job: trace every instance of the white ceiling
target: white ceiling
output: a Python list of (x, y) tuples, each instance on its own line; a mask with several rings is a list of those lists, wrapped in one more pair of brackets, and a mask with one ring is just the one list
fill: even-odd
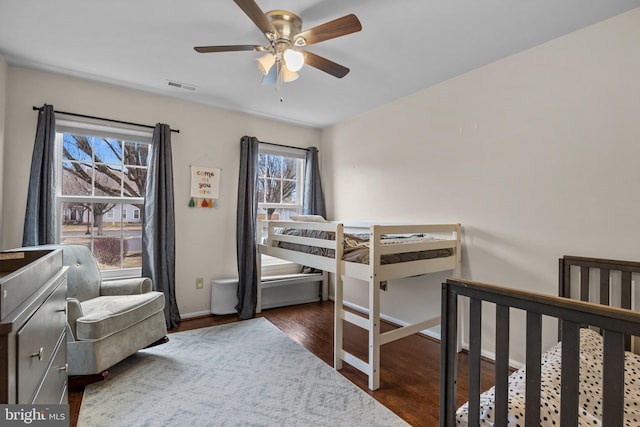
[[(273, 86), (261, 86), (261, 76), (254, 61), (261, 53), (239, 52), (199, 54), (192, 49), (195, 45), (266, 44), (263, 34), (232, 0), (114, 0), (100, 1), (74, 0), (0, 0), (0, 52), (11, 66), (27, 67), (114, 84), (200, 103), (316, 127), (325, 127), (476, 68), (639, 6), (636, 0), (256, 0), (261, 10), (286, 9), (298, 14), (303, 20), (303, 30), (350, 13), (356, 14), (362, 23), (363, 31), (310, 46), (306, 49), (352, 69), (341, 80), (311, 67), (302, 68), (298, 81), (284, 84), (278, 93)], [(168, 86), (170, 80), (198, 87), (196, 93)]]

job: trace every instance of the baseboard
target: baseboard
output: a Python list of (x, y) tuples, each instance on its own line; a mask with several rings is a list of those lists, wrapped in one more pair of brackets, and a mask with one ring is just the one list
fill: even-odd
[[(411, 323), (381, 313), (379, 318), (397, 326), (406, 326)], [(200, 311), (191, 313), (181, 314), (181, 319), (187, 319), (211, 315), (211, 311)], [(367, 308), (345, 301), (343, 305), (355, 311), (368, 315), (369, 311)], [(437, 340), (439, 341), (441, 337), (441, 333), (427, 329), (426, 329), (419, 332), (421, 334)], [(330, 297), (329, 299), (335, 302), (334, 298)], [(286, 305), (296, 304), (294, 302)], [(490, 357), (490, 353), (486, 356)]]
[(210, 310), (206, 310), (206, 311), (195, 312), (191, 313), (180, 313), (181, 319), (187, 319), (211, 315), (211, 311)]

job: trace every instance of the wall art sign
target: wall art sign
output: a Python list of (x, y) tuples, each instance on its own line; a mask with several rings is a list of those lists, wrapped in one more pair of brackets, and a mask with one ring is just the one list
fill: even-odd
[(220, 172), (220, 168), (214, 168), (191, 165), (191, 183), (189, 207), (204, 207), (213, 208), (217, 199), (219, 198)]

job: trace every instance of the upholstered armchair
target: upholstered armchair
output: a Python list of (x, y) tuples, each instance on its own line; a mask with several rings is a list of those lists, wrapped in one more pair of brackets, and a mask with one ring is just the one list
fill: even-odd
[(154, 344), (168, 341), (165, 319), (163, 312), (165, 302), (163, 293), (152, 291), (152, 284), (150, 278), (137, 278), (103, 281), (97, 262), (90, 250), (84, 245), (47, 245), (46, 247), (61, 248), (63, 252), (63, 264), (69, 267), (67, 279), (67, 344), (68, 376), (98, 375), (104, 377), (108, 368), (143, 348)]

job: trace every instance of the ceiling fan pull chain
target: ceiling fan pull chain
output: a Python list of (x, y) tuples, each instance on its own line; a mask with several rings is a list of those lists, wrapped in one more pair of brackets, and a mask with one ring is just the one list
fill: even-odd
[(276, 87), (275, 85), (276, 92), (279, 92), (282, 84), (282, 63), (279, 57), (276, 61), (276, 65), (277, 69), (276, 74), (277, 75), (276, 80)]

